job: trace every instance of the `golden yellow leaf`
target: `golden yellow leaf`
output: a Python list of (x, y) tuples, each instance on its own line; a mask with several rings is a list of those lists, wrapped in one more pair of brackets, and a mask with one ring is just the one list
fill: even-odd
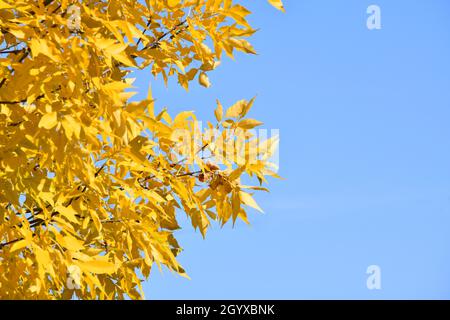
[(249, 206), (263, 213), (263, 211), (250, 194), (249, 194), (245, 192), (241, 191), (239, 194), (241, 200), (244, 204)]
[(220, 122), (222, 120), (223, 116), (223, 109), (222, 105), (219, 101), (218, 99), (217, 101), (217, 108), (215, 110), (215, 116), (217, 121)]
[(211, 84), (207, 75), (205, 74), (207, 73), (202, 72), (199, 76), (199, 83), (203, 86), (207, 88), (208, 88), (212, 85)]
[(252, 129), (263, 124), (263, 123), (257, 120), (253, 119), (243, 119), (245, 120), (241, 120), (238, 124), (238, 128), (239, 127), (243, 129)]
[(247, 101), (245, 100), (241, 100), (239, 101), (227, 109), (226, 113), (226, 117), (229, 118), (234, 118), (239, 117), (242, 113), (244, 109), (244, 107), (247, 103)]
[(111, 274), (115, 272), (116, 270), (116, 266), (112, 263), (107, 261), (99, 260), (92, 260), (88, 261), (77, 261), (76, 263), (82, 270), (87, 272), (91, 272), (95, 274)]
[(51, 112), (43, 115), (39, 123), (39, 126), (40, 128), (51, 129), (57, 125), (57, 113), (55, 112)]
[(22, 249), (27, 246), (27, 241), (25, 240), (21, 240), (12, 244), (10, 251), (10, 253), (12, 253), (16, 251), (18, 251)]
[(63, 238), (64, 243), (64, 247), (72, 251), (79, 251), (85, 249), (83, 241), (79, 240), (68, 234), (66, 234)]
[(281, 0), (268, 0), (270, 4), (279, 10), (285, 12), (285, 10), (283, 4)]

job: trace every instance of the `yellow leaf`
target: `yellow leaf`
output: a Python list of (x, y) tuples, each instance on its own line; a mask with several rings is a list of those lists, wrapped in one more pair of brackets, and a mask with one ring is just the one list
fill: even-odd
[(102, 228), (102, 225), (100, 219), (98, 215), (94, 210), (90, 210), (89, 212), (93, 222), (98, 232), (101, 232)]
[(239, 216), (241, 203), (239, 193), (235, 191), (233, 191), (232, 194), (232, 211), (233, 223), (235, 222), (238, 216)]
[(63, 239), (64, 243), (62, 245), (66, 248), (72, 251), (79, 251), (84, 249), (83, 241), (77, 239), (68, 234), (63, 237)]
[(51, 260), (48, 251), (46, 251), (37, 246), (35, 246), (34, 249), (35, 256), (38, 263), (39, 264), (44, 266), (45, 267), (51, 264)]
[(203, 86), (207, 88), (208, 88), (212, 85), (211, 84), (208, 77), (205, 72), (202, 72), (199, 77), (199, 83)]
[(120, 81), (114, 81), (103, 85), (102, 89), (112, 92), (121, 92), (126, 89), (132, 87), (128, 83)]
[[(96, 38), (94, 40), (93, 38), (93, 43), (101, 50), (107, 49), (117, 43), (116, 42), (114, 39)], [(124, 46), (120, 47), (123, 49), (126, 47)]]
[(44, 39), (37, 39), (35, 38), (30, 41), (29, 46), (34, 57), (39, 56), (37, 55), (42, 54), (48, 57), (54, 61), (57, 62), (61, 61), (60, 57), (55, 55), (54, 52), (57, 52), (54, 48), (52, 43)]
[(91, 272), (97, 274), (111, 274), (115, 272), (116, 268), (114, 264), (110, 262), (106, 261), (98, 260), (93, 260), (89, 261), (77, 261), (78, 266), (83, 270), (89, 272)]
[(20, 39), (24, 39), (25, 38), (25, 34), (22, 30), (18, 29), (15, 29), (11, 28), (8, 32), (12, 34), (16, 37)]
[(1, 0), (0, 1), (0, 9), (8, 9), (13, 8), (12, 6), (5, 2)]
[(223, 116), (223, 108), (220, 102), (219, 101), (218, 99), (217, 101), (217, 108), (215, 110), (215, 116), (218, 122), (220, 122), (222, 120)]
[(57, 113), (55, 112), (49, 112), (51, 113), (46, 113), (41, 119), (39, 123), (39, 126), (40, 128), (51, 129), (57, 125)]
[(246, 100), (241, 100), (239, 101), (227, 109), (226, 113), (226, 117), (229, 118), (239, 117), (242, 113), (244, 109), (244, 107), (247, 103)]
[(244, 117), (249, 111), (253, 105), (256, 98), (257, 97), (253, 97), (249, 102), (245, 104), (241, 113), (241, 117)]
[(76, 217), (76, 211), (71, 207), (57, 206), (55, 209), (58, 211), (71, 222), (78, 224), (80, 223)]
[(61, 122), (65, 132), (67, 138), (70, 139), (74, 136), (78, 139), (80, 138), (81, 128), (79, 121), (68, 115), (63, 118)]
[(10, 253), (12, 253), (16, 251), (20, 250), (27, 246), (27, 241), (25, 240), (21, 240), (16, 242), (11, 246)]
[(117, 23), (126, 34), (128, 41), (133, 42), (134, 42), (133, 38), (138, 38), (138, 40), (141, 36), (142, 32), (138, 29), (131, 23), (127, 21), (118, 21)]
[(238, 123), (238, 126), (243, 129), (251, 129), (258, 126), (262, 125), (263, 123), (257, 120), (253, 119), (244, 119)]
[(126, 52), (120, 52), (122, 53), (115, 54), (113, 57), (117, 60), (122, 63), (126, 66), (131, 67), (135, 67), (136, 65), (135, 61), (126, 54)]
[(261, 212), (263, 212), (263, 211), (256, 202), (250, 194), (246, 193), (241, 191), (239, 194), (241, 200), (244, 204), (253, 208)]
[(168, 0), (167, 3), (167, 4), (169, 8), (173, 8), (179, 5), (180, 4), (180, 0)]
[(267, 188), (255, 186), (240, 185), (238, 186), (242, 189), (249, 189), (262, 191), (269, 192), (269, 190)]
[(281, 0), (268, 0), (269, 3), (273, 6), (279, 10), (283, 12), (285, 12), (285, 10), (283, 4)]
[(149, 104), (148, 107), (148, 111), (151, 118), (153, 118), (155, 117), (154, 110), (154, 98), (153, 98), (151, 85), (150, 84), (148, 90), (147, 99)]

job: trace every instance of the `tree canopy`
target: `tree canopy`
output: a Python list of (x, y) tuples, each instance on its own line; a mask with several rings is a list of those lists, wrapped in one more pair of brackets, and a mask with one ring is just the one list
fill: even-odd
[[(76, 297), (82, 299), (143, 299), (142, 281), (149, 277), (152, 265), (164, 266), (183, 276), (188, 276), (175, 257), (182, 251), (173, 234), (179, 227), (177, 215), (185, 213), (194, 227), (204, 236), (213, 220), (223, 224), (241, 219), (247, 222), (247, 208), (260, 209), (251, 195), (256, 191), (268, 191), (262, 185), (268, 176), (277, 177), (270, 160), (278, 138), (260, 139), (253, 130), (263, 123), (246, 117), (255, 100), (242, 100), (225, 109), (219, 101), (212, 107), (216, 120), (202, 131), (193, 112), (181, 112), (172, 118), (166, 109), (157, 109), (150, 88), (146, 99), (134, 100), (132, 71), (145, 69), (166, 83), (173, 76), (186, 91), (193, 80), (206, 87), (210, 85), (208, 74), (216, 68), (225, 54), (231, 58), (236, 51), (252, 54), (256, 52), (247, 39), (256, 32), (247, 21), (250, 12), (236, 0), (84, 0), (0, 0), (0, 298), (61, 299)], [(253, 185), (245, 185), (240, 181), (243, 175), (256, 179)], [(281, 0), (269, 0), (277, 9), (284, 10)]]

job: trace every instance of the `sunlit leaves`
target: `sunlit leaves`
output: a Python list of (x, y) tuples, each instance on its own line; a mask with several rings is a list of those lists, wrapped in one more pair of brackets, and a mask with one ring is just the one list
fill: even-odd
[[(236, 51), (252, 54), (256, 52), (247, 39), (256, 32), (248, 22), (250, 11), (236, 1), (227, 0), (205, 1), (118, 1), (0, 0), (0, 298), (67, 299), (74, 297), (82, 299), (137, 299), (143, 297), (141, 282), (150, 275), (152, 266), (164, 266), (182, 276), (188, 277), (176, 258), (182, 250), (175, 237), (180, 211), (187, 215), (194, 228), (204, 237), (213, 223), (223, 224), (241, 219), (248, 224), (247, 209), (261, 210), (250, 192), (265, 190), (261, 185), (268, 176), (276, 177), (269, 161), (277, 145), (277, 139), (260, 139), (251, 132), (263, 123), (247, 117), (255, 100), (241, 100), (226, 109), (218, 101), (214, 111), (216, 123), (209, 123), (205, 131), (201, 132), (194, 112), (183, 112), (173, 116), (156, 101), (150, 88), (144, 100), (134, 100), (132, 72), (142, 68), (167, 84), (172, 77), (186, 90), (194, 84), (210, 88), (210, 73), (218, 67), (224, 52), (232, 58)], [(257, 186), (240, 184), (244, 176), (257, 178)], [(281, 1), (269, 1), (279, 9), (283, 9)]]

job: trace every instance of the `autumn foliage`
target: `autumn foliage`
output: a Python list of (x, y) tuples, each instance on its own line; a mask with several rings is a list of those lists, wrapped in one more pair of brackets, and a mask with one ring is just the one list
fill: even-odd
[[(143, 69), (166, 82), (175, 76), (180, 86), (188, 89), (192, 80), (206, 87), (210, 85), (208, 74), (218, 66), (223, 54), (232, 57), (235, 50), (247, 53), (255, 52), (247, 39), (256, 31), (247, 22), (248, 10), (237, 1), (227, 0), (91, 0), (81, 1), (61, 0), (0, 0), (0, 298), (58, 299), (76, 297), (83, 299), (138, 299), (143, 297), (141, 284), (155, 265), (164, 266), (181, 275), (187, 276), (175, 257), (182, 251), (173, 234), (179, 227), (176, 215), (185, 213), (204, 237), (213, 220), (221, 224), (238, 219), (246, 221), (248, 207), (260, 209), (252, 197), (253, 191), (266, 190), (262, 185), (268, 176), (276, 176), (269, 161), (277, 139), (259, 140), (251, 131), (262, 123), (246, 117), (254, 101), (242, 100), (225, 110), (219, 102), (214, 106), (216, 123), (208, 123), (209, 133), (200, 132), (194, 112), (183, 112), (172, 118), (166, 109), (158, 110), (150, 89), (145, 100), (133, 100), (132, 70)], [(241, 175), (257, 178), (253, 186), (241, 184)], [(269, 0), (271, 4), (283, 11), (281, 1)], [(188, 144), (179, 142), (187, 137), (197, 137)], [(243, 157), (236, 157), (237, 147), (244, 150)], [(223, 145), (232, 145), (231, 154)]]

